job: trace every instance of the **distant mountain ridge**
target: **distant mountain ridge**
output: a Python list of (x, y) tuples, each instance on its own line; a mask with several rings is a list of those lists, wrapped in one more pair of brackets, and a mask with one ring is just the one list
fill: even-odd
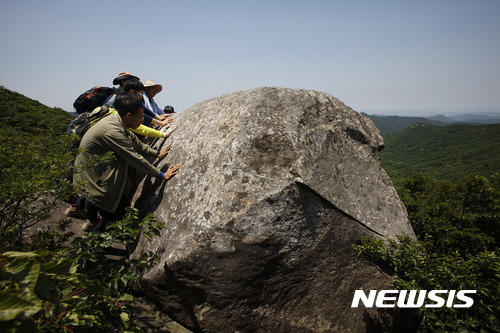
[(386, 136), (385, 135), (399, 132), (417, 123), (423, 123), (430, 124), (438, 126), (446, 126), (447, 124), (443, 122), (435, 120), (428, 119), (423, 117), (413, 117), (391, 116), (384, 116), (370, 115), (363, 113), (361, 113), (365, 116), (371, 119), (379, 130), (382, 136)]
[(490, 112), (488, 113), (468, 114), (449, 116), (442, 115), (442, 114), (433, 116), (423, 117), (415, 117), (399, 116), (395, 115), (391, 116), (379, 115), (370, 115), (362, 112), (362, 114), (372, 120), (383, 136), (390, 134), (399, 132), (415, 124), (420, 123), (438, 126), (447, 126), (453, 124), (466, 124), (475, 125), (500, 123), (500, 113), (494, 112)]
[(429, 117), (425, 117), (428, 119), (440, 121), (446, 123), (462, 123), (483, 124), (487, 124), (500, 123), (500, 113), (493, 113), (489, 114), (465, 114), (452, 116), (438, 115)]

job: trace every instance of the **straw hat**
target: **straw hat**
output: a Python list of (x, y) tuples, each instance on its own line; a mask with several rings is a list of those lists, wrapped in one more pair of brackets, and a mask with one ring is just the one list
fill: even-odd
[(162, 91), (162, 87), (159, 83), (158, 85), (154, 80), (146, 80), (144, 83), (144, 87), (146, 88), (151, 87), (155, 87), (156, 91), (156, 93), (158, 93)]

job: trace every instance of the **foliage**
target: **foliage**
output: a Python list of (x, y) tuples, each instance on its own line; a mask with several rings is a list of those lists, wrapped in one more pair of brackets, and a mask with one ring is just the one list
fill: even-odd
[(487, 177), (497, 173), (500, 162), (500, 124), (480, 125), (453, 125), (441, 127), (425, 124), (417, 124), (400, 132), (384, 136), (385, 147), (380, 153), (385, 169), (397, 187), (401, 186), (404, 180), (415, 173), (422, 172), (440, 179), (457, 181), (472, 173), (476, 173)]
[(22, 231), (27, 228), (50, 216), (50, 210), (59, 202), (72, 195), (73, 189), (70, 179), (71, 171), (67, 166), (73, 158), (70, 153), (69, 148), (71, 144), (69, 137), (53, 136), (47, 137), (33, 136), (31, 141), (27, 142), (18, 136), (11, 136), (4, 131), (0, 130), (0, 139), (3, 143), (0, 147), (0, 227), (3, 231), (0, 235), (0, 246), (9, 245), (22, 240)]
[(0, 260), (0, 288), (2, 295), (0, 302), (0, 320), (8, 332), (26, 331), (55, 332), (106, 332), (120, 328), (127, 332), (141, 332), (133, 320), (134, 310), (130, 302), (134, 297), (123, 291), (129, 281), (137, 279), (136, 271), (150, 262), (148, 255), (136, 260), (124, 258), (113, 259), (107, 254), (109, 249), (118, 240), (128, 246), (133, 246), (141, 233), (158, 235), (164, 224), (156, 222), (150, 214), (141, 221), (137, 218), (138, 211), (130, 208), (124, 220), (112, 224), (106, 233), (91, 233), (85, 238), (76, 238), (69, 247), (61, 247), (54, 251), (39, 249), (28, 252), (8, 248), (2, 249)]
[(0, 227), (3, 231), (0, 235), (0, 246), (11, 245), (22, 241), (21, 233), (25, 229), (48, 217), (52, 208), (59, 202), (69, 197), (73, 191), (71, 180), (71, 170), (67, 165), (74, 157), (70, 152), (73, 142), (69, 136), (65, 135), (65, 131), (72, 116), (68, 112), (55, 108), (50, 108), (19, 94), (0, 87), (0, 145)]
[(457, 183), (437, 180), (419, 173), (408, 179), (400, 192), (401, 197), (407, 208), (417, 239), (401, 238), (397, 241), (391, 240), (383, 241), (364, 237), (354, 248), (358, 256), (377, 265), (390, 274), (395, 288), (401, 290), (477, 290), (473, 306), (467, 309), (449, 308), (424, 308), (425, 321), (420, 331), (425, 332), (500, 332), (500, 254), (498, 249), (500, 217), (500, 191), (498, 174), (488, 178), (476, 175), (472, 175)]
[[(72, 149), (76, 138), (64, 134), (57, 135), (48, 130), (44, 135), (31, 135), (28, 140), (18, 133), (0, 129), (0, 139), (2, 143), (0, 147), (0, 227), (2, 231), (0, 235), (0, 246), (20, 245), (23, 240), (22, 233), (26, 229), (49, 217), (53, 208), (60, 202), (73, 197), (80, 186), (74, 187), (71, 175), (76, 171), (72, 165), (76, 151)], [(81, 167), (84, 169), (112, 158), (112, 152), (98, 158), (93, 159)]]
[(39, 135), (49, 132), (60, 134), (64, 134), (70, 121), (73, 117), (71, 114), (59, 108), (51, 108), (44, 105), (37, 101), (28, 98), (18, 93), (9, 90), (0, 86), (0, 129), (9, 130), (13, 132), (21, 133), (25, 136)]
[(399, 194), (406, 207), (414, 230), (418, 238), (425, 243), (429, 250), (440, 254), (456, 251), (464, 256), (473, 255), (485, 250), (494, 250), (500, 243), (500, 174), (496, 174), (488, 178), (477, 175), (471, 175), (456, 183), (450, 181), (440, 180), (420, 173), (406, 179)]

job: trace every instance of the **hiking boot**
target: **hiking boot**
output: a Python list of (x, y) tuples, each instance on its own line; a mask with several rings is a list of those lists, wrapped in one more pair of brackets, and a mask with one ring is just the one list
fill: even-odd
[(84, 224), (82, 226), (82, 230), (85, 232), (89, 232), (93, 231), (95, 227), (99, 224), (100, 220), (94, 221), (96, 222), (91, 222), (90, 220), (86, 220)]
[(72, 205), (68, 206), (70, 207), (65, 211), (65, 215), (69, 217), (73, 217), (81, 219), (86, 219), (87, 217), (86, 211), (84, 209), (77, 207), (72, 204)]

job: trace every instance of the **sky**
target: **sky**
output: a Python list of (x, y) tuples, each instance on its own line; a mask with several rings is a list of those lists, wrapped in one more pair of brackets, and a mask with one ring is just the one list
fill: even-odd
[(424, 115), (487, 111), (500, 111), (500, 0), (357, 0), (347, 1), (327, 0), (287, 1), (271, 0), (184, 0), (98, 1), (28, 0), (0, 1), (0, 85), (51, 106), (73, 111), (72, 104), (78, 95), (94, 86), (112, 86), (113, 79), (122, 71), (131, 72), (143, 81), (151, 79), (163, 85), (163, 91), (154, 98), (160, 107), (171, 105), (179, 112), (197, 103), (226, 93), (266, 86), (316, 90), (329, 93), (357, 111), (373, 114)]

